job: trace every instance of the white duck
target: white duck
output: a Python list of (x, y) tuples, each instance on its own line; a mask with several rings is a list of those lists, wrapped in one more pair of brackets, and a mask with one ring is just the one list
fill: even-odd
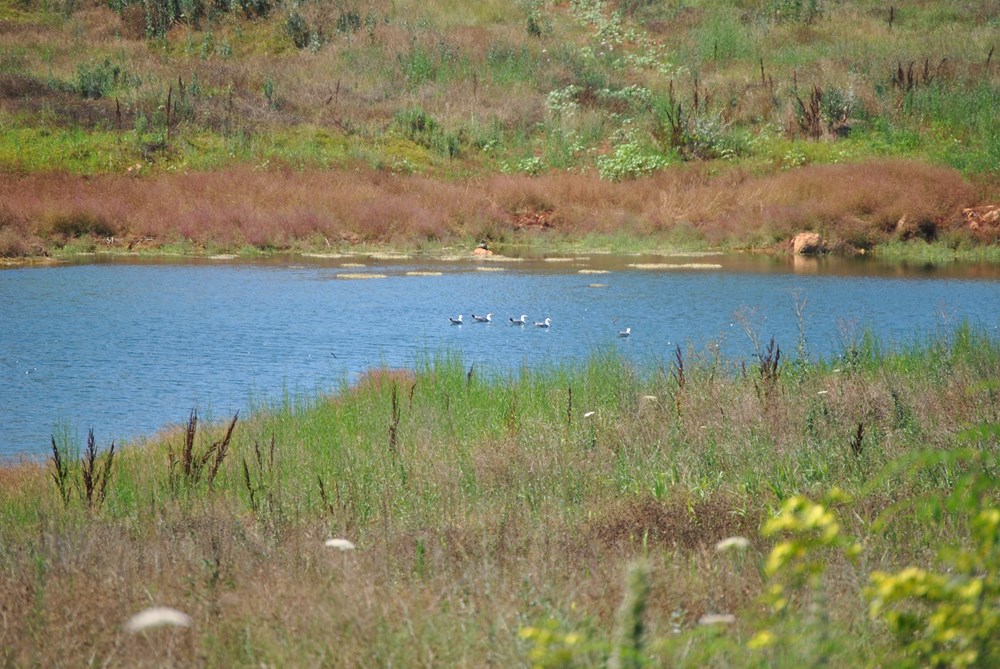
[(462, 318), (463, 318), (461, 314), (460, 314), (456, 317), (451, 317), (449, 316), (450, 323), (453, 325), (462, 325), (463, 323)]
[(631, 332), (631, 327), (627, 327), (623, 330), (619, 331), (618, 336), (621, 337), (629, 337)]
[(472, 314), (473, 319), (477, 322), (484, 323), (490, 323), (494, 314), (493, 313), (489, 313), (484, 316)]
[(535, 326), (545, 328), (549, 328), (551, 324), (551, 319), (547, 317), (543, 321), (534, 323)]
[(521, 315), (519, 319), (516, 319), (512, 317), (509, 319), (512, 324), (517, 325), (525, 325), (527, 317), (526, 315)]

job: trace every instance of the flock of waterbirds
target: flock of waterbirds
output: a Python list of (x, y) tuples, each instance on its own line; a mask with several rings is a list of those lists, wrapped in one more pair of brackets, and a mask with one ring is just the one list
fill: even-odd
[[(494, 312), (483, 315), (472, 313), (472, 318), (474, 323), (493, 323)], [(508, 319), (512, 325), (523, 326), (528, 324), (527, 315), (523, 314), (519, 318), (511, 317)], [(547, 317), (542, 320), (533, 322), (534, 326), (541, 328), (551, 328), (551, 318)], [(460, 326), (464, 324), (463, 315), (460, 314), (456, 316), (449, 316), (449, 320), (452, 325)], [(631, 333), (631, 326), (617, 332), (619, 337), (629, 337)]]

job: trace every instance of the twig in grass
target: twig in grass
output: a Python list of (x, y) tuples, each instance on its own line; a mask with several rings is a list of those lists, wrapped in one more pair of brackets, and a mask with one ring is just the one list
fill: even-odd
[(251, 510), (258, 514), (262, 509), (262, 503), (266, 500), (268, 509), (272, 511), (277, 508), (277, 502), (275, 484), (276, 480), (275, 459), (275, 438), (272, 434), (266, 460), (263, 454), (259, 443), (254, 440), (254, 450), (256, 465), (256, 476), (252, 477), (247, 460), (243, 458), (244, 481), (249, 493)]
[(685, 387), (686, 381), (684, 369), (684, 362), (681, 348), (679, 344), (675, 348), (675, 363), (671, 370), (679, 390), (681, 390)]
[(675, 408), (676, 414), (680, 417), (681, 411), (682, 395), (686, 383), (686, 379), (684, 369), (684, 362), (682, 353), (679, 343), (675, 348), (675, 362), (671, 369), (671, 373), (677, 384), (677, 389), (674, 394)]
[(573, 394), (572, 387), (571, 384), (568, 388), (567, 410), (566, 417), (568, 426), (572, 424), (573, 402)]
[(166, 138), (169, 142), (171, 131), (171, 114), (172, 92), (172, 85), (168, 87), (168, 92), (166, 100)]
[(816, 139), (822, 135), (821, 110), (823, 91), (818, 85), (814, 85), (810, 95), (808, 106), (803, 101), (797, 92), (792, 92), (799, 106), (799, 112), (797, 120), (801, 130), (809, 137)]
[(97, 450), (93, 430), (91, 429), (88, 434), (87, 448), (84, 457), (81, 462), (82, 466), (81, 471), (84, 487), (83, 495), (88, 508), (100, 507), (105, 499), (108, 481), (110, 477), (115, 450), (114, 441), (110, 446), (102, 469), (98, 472), (97, 459)]
[[(85, 502), (88, 509), (99, 508), (105, 500), (111, 475), (115, 450), (115, 445), (112, 441), (102, 465), (98, 462), (99, 456), (93, 429), (88, 432), (87, 448), (80, 463), (80, 477), (82, 481), (77, 481), (75, 486), (81, 498)], [(70, 504), (71, 488), (70, 484), (71, 470), (70, 463), (60, 450), (53, 435), (51, 440), (53, 453), (52, 460), (54, 469), (52, 476), (65, 507)]]
[(68, 485), (69, 469), (68, 463), (63, 459), (54, 436), (52, 436), (52, 461), (54, 466), (53, 479), (58, 489), (65, 506), (69, 505), (69, 489)]
[[(317, 479), (320, 496), (323, 505), (331, 516), (337, 516), (337, 512), (330, 500), (326, 491), (324, 482), (321, 476), (317, 473)], [(337, 506), (340, 507), (339, 492), (339, 486), (337, 489)]]
[(214, 451), (215, 457), (209, 474), (208, 481), (209, 487), (212, 486), (215, 477), (227, 453), (228, 449), (238, 416), (238, 411), (230, 423), (223, 440), (213, 443), (206, 455)]
[(759, 383), (756, 379), (754, 383), (758, 396), (762, 400), (771, 396), (780, 378), (780, 364), (781, 352), (773, 337), (764, 353), (757, 353)]
[(851, 437), (850, 444), (851, 450), (855, 457), (860, 457), (863, 450), (863, 441), (865, 430), (863, 422), (859, 422), (855, 434)]
[(391, 417), (389, 429), (389, 439), (388, 448), (393, 457), (397, 455), (398, 441), (398, 427), (400, 419), (400, 415), (397, 397), (397, 385), (395, 382), (392, 387), (391, 404)]
[(175, 492), (178, 485), (182, 480), (190, 485), (196, 484), (202, 479), (206, 466), (208, 466), (207, 482), (210, 489), (227, 454), (239, 412), (235, 413), (223, 438), (213, 443), (201, 454), (195, 453), (195, 445), (198, 419), (196, 411), (192, 411), (189, 418), (185, 431), (184, 443), (179, 456), (175, 455), (172, 446), (168, 451), (168, 456), (171, 485)]

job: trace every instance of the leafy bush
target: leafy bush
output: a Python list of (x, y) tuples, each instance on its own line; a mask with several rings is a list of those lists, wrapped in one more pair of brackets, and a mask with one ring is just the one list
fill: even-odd
[(305, 18), (297, 10), (292, 10), (288, 15), (285, 22), (285, 31), (291, 40), (295, 47), (301, 49), (307, 47), (310, 42), (310, 31), (309, 26)]
[(122, 82), (126, 81), (126, 73), (120, 65), (111, 63), (110, 59), (106, 58), (102, 61), (88, 64), (80, 64), (77, 68), (77, 76), (76, 89), (83, 98), (98, 99), (107, 95), (111, 92)]
[(109, 7), (121, 15), (132, 6), (141, 7), (147, 37), (161, 37), (174, 25), (178, 23), (197, 24), (200, 19), (218, 13), (240, 12), (247, 18), (267, 17), (272, 7), (271, 0), (211, 0), (207, 3), (202, 0), (109, 0)]
[(460, 142), (457, 135), (446, 132), (434, 118), (419, 108), (400, 111), (394, 116), (392, 127), (403, 136), (417, 144), (448, 157), (458, 157), (460, 150)]
[(339, 12), (335, 22), (335, 29), (341, 33), (353, 33), (359, 31), (362, 26), (362, 19), (361, 15), (358, 11), (354, 10), (341, 9)]
[(630, 141), (617, 146), (613, 154), (609, 156), (598, 156), (597, 165), (600, 176), (611, 181), (619, 181), (636, 178), (649, 174), (666, 166), (671, 162), (669, 158), (661, 152), (654, 148), (635, 141)]
[[(909, 566), (895, 573), (877, 572), (871, 574), (868, 591), (871, 617), (885, 621), (896, 636), (898, 644), (894, 666), (909, 667), (925, 666), (963, 668), (1000, 666), (1000, 511), (995, 494), (1000, 488), (1000, 457), (995, 450), (1000, 434), (1000, 425), (992, 424), (966, 431), (961, 438), (970, 444), (965, 450), (924, 454), (917, 459), (911, 473), (920, 477), (942, 468), (962, 474), (945, 497), (933, 496), (917, 500), (917, 511), (940, 521), (948, 513), (970, 527), (971, 539), (968, 545), (942, 548), (938, 553), (942, 568), (938, 570)], [(884, 527), (887, 517), (879, 520)]]
[(823, 15), (823, 5), (822, 0), (772, 0), (770, 7), (771, 14), (776, 22), (798, 22), (812, 24)]
[(730, 159), (746, 154), (749, 150), (749, 142), (748, 137), (734, 133), (718, 114), (701, 114), (694, 117), (688, 117), (683, 138), (683, 150), (686, 157), (691, 158), (712, 159), (717, 158)]

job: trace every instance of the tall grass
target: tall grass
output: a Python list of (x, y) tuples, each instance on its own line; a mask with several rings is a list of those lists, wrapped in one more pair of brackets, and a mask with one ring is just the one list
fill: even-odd
[[(698, 169), (656, 175), (642, 180), (613, 183), (592, 175), (564, 174), (536, 177), (510, 175), (450, 181), (418, 175), (390, 177), (379, 171), (310, 171), (245, 169), (170, 175), (155, 179), (107, 176), (80, 182), (64, 174), (0, 178), (5, 213), (0, 222), (11, 235), (10, 248), (31, 248), (41, 238), (54, 250), (77, 243), (112, 251), (136, 251), (158, 244), (183, 242), (191, 248), (239, 250), (249, 245), (264, 249), (337, 248), (362, 242), (387, 244), (464, 243), (471, 239), (548, 244), (564, 239), (621, 239), (632, 249), (644, 237), (662, 245), (756, 247), (785, 242), (803, 228), (821, 232), (832, 246), (861, 247), (898, 240), (938, 238), (950, 248), (975, 248), (977, 240), (966, 226), (960, 209), (977, 191), (956, 172), (912, 162), (889, 161), (875, 164), (806, 167), (772, 176), (756, 176), (738, 168), (714, 176)], [(439, 130), (423, 136), (429, 143), (444, 142), (447, 134)], [(412, 151), (431, 151), (401, 138)]]
[[(1000, 345), (986, 333), (964, 326), (905, 349), (889, 349), (868, 338), (850, 344), (831, 361), (796, 366), (773, 356), (773, 388), (764, 396), (754, 362), (703, 357), (691, 351), (639, 366), (605, 350), (584, 363), (498, 373), (469, 367), (455, 356), (431, 356), (411, 371), (384, 371), (308, 403), (267, 408), (236, 427), (212, 486), (192, 486), (181, 496), (172, 480), (169, 452), (184, 440), (184, 428), (118, 452), (104, 503), (83, 514), (83, 505), (65, 504), (48, 470), (27, 466), (0, 472), (0, 580), (9, 614), (3, 653), (8, 663), (62, 664), (98, 657), (114, 666), (177, 661), (216, 664), (321, 662), (337, 667), (389, 662), (404, 666), (524, 665), (561, 655), (600, 665), (614, 653), (620, 666), (670, 660), (679, 666), (796, 666), (794, 658), (809, 653), (807, 633), (785, 660), (738, 650), (759, 630), (762, 559), (776, 539), (760, 538), (759, 527), (788, 499), (837, 487), (855, 497), (842, 515), (843, 531), (865, 539), (864, 562), (830, 561), (826, 569), (831, 583), (821, 608), (829, 666), (848, 666), (892, 650), (892, 641), (866, 615), (858, 596), (869, 571), (930, 564), (937, 546), (965, 543), (970, 528), (946, 512), (938, 523), (922, 522), (919, 507), (897, 513), (888, 529), (873, 532), (871, 523), (884, 511), (948, 490), (960, 472), (935, 466), (914, 477), (890, 464), (922, 451), (948, 451), (965, 427), (1000, 422)], [(126, 637), (119, 625), (150, 605), (172, 606), (193, 616), (192, 628), (159, 632), (144, 641)], [(623, 594), (624, 569), (635, 557), (645, 560), (646, 591), (615, 622)], [(733, 535), (750, 538), (744, 558), (715, 554), (714, 544)], [(698, 622), (704, 614), (734, 614), (735, 622), (710, 634)], [(342, 553), (323, 546), (329, 537), (348, 537), (357, 550)], [(227, 425), (211, 425), (200, 442), (218, 443), (227, 438)]]

